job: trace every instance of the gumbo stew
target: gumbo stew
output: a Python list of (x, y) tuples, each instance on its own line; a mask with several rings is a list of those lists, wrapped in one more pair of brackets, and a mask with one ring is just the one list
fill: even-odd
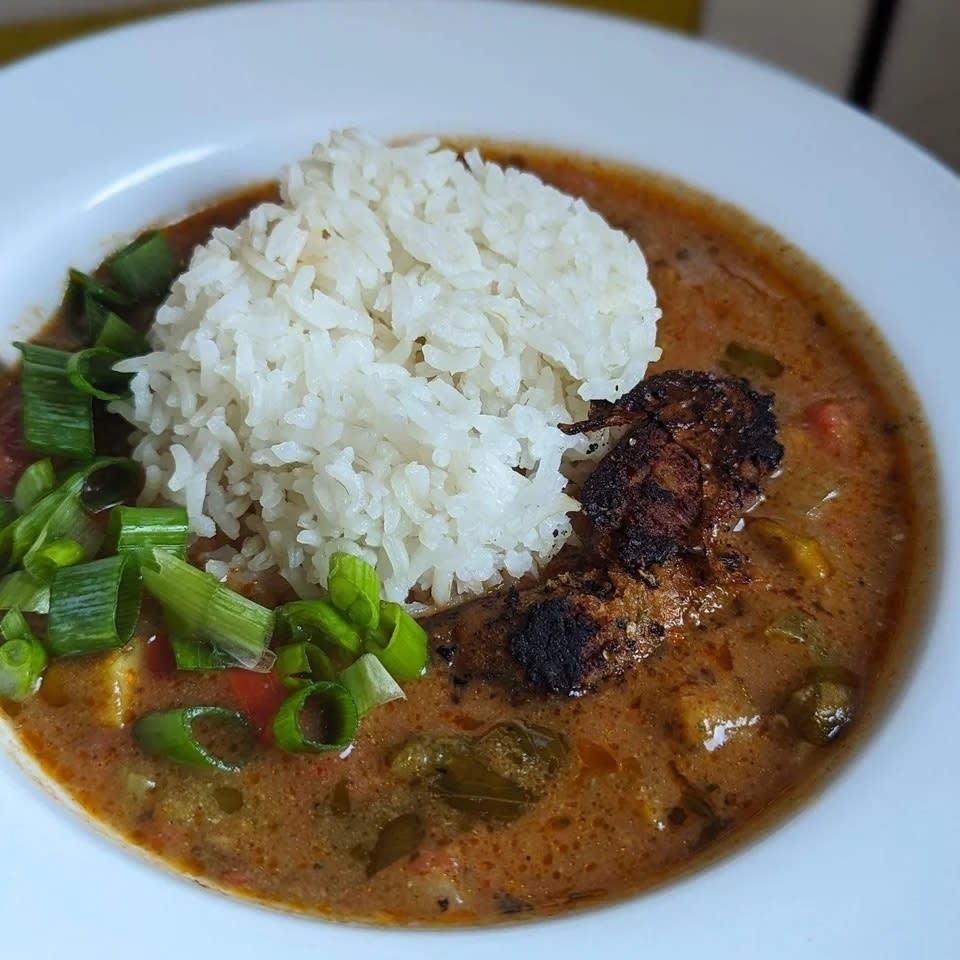
[[(319, 915), (396, 924), (473, 924), (541, 916), (636, 893), (714, 857), (802, 799), (842, 757), (881, 704), (912, 637), (935, 538), (926, 432), (908, 387), (868, 326), (835, 286), (795, 251), (736, 211), (656, 176), (534, 149), (489, 145), (484, 155), (529, 170), (586, 202), (641, 243), (663, 311), (659, 340), (664, 357), (633, 392), (570, 430), (616, 425), (626, 436), (583, 485), (580, 546), (565, 548), (541, 578), (413, 621), (400, 609), (380, 615), (380, 707), (356, 722), (356, 700), (331, 693), (350, 658), (285, 607), (268, 657), (253, 656), (243, 667), (191, 647), (188, 628), (166, 615), (157, 569), (176, 568), (173, 589), (194, 589), (180, 559), (163, 551), (164, 535), (183, 545), (177, 513), (162, 515), (145, 542), (137, 540), (142, 514), (92, 513), (107, 534), (99, 562), (121, 605), (142, 571), (145, 597), (122, 642), (122, 609), (108, 625), (111, 642), (78, 650), (61, 604), (76, 538), (66, 534), (30, 554), (34, 579), (56, 570), (48, 608), (18, 594), (0, 653), (20, 636), (43, 662), (26, 690), (6, 685), (2, 710), (22, 744), (86, 811), (126, 839), (193, 877), (233, 892)], [(135, 288), (112, 303), (91, 278), (73, 277), (72, 294), (124, 321), (113, 344), (142, 336), (170, 280), (170, 263), (183, 263), (216, 224), (232, 224), (276, 189), (266, 185), (232, 197), (146, 238), (140, 246), (163, 243), (160, 258), (95, 274), (104, 287)], [(37, 455), (27, 451), (19, 380), (0, 399), (0, 496), (19, 498), (28, 516), (31, 490), (18, 481)], [(221, 614), (243, 619), (296, 599), (277, 577), (227, 581), (253, 604)], [(71, 298), (36, 343), (70, 351), (88, 343), (71, 324)], [(126, 432), (97, 402), (97, 455), (124, 456)], [(337, 615), (363, 623), (361, 569), (347, 576)], [(74, 488), (120, 487), (108, 505), (136, 500), (105, 464)], [(401, 633), (420, 651), (403, 667), (381, 653)], [(95, 352), (74, 366), (109, 395), (111, 386)], [(218, 541), (191, 542), (188, 556), (198, 567), (224, 545)], [(71, 617), (93, 617), (81, 601), (90, 584), (78, 576)], [(53, 479), (39, 467), (33, 478), (48, 493)], [(58, 484), (65, 482), (66, 460), (53, 458)]]

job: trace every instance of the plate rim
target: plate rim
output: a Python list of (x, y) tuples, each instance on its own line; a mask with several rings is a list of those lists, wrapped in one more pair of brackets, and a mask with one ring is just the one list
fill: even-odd
[[(767, 66), (717, 47), (661, 29), (639, 24), (629, 24), (616, 18), (582, 11), (549, 9), (530, 3), (499, 3), (497, 16), (505, 16), (504, 9), (525, 10), (528, 16), (535, 11), (538, 18), (563, 19), (570, 21), (616, 23), (640, 34), (661, 36), (663, 42), (678, 42), (689, 49), (706, 47), (732, 63), (750, 63), (750, 69), (777, 76), (779, 80), (803, 91), (804, 98), (811, 94), (825, 106), (840, 106), (859, 121), (865, 121), (896, 141), (900, 149), (912, 154), (914, 163), (922, 161), (928, 165), (928, 176), (947, 177), (945, 183), (960, 199), (960, 180), (940, 161), (873, 118), (866, 117), (809, 84)], [(267, 9), (311, 8), (315, 5), (306, 0), (265, 5), (235, 4), (175, 13), (115, 28), (103, 33), (79, 39), (6, 67), (0, 73), (0, 101), (12, 73), (26, 73), (60, 63), (65, 56), (89, 56), (98, 49), (117, 46), (136, 36), (151, 35), (162, 25), (174, 23), (188, 24), (198, 20), (224, 21), (240, 15), (260, 18)], [(513, 927), (502, 930), (485, 930), (481, 935), (471, 931), (440, 934), (446, 938), (458, 937), (466, 944), (477, 939), (488, 941), (495, 937), (508, 936), (519, 941), (542, 940), (538, 932), (549, 927), (557, 930), (557, 937), (564, 936), (564, 930), (579, 926), (583, 918), (594, 918), (589, 925), (595, 929), (597, 918), (612, 917), (612, 911), (632, 911), (634, 903), (615, 903), (578, 915), (547, 920), (530, 927)], [(948, 499), (944, 498), (945, 549), (954, 550), (957, 531), (956, 514)], [(640, 898), (643, 903), (659, 898), (697, 881), (703, 871), (697, 872)], [(956, 562), (946, 559), (940, 573), (943, 583), (956, 582)], [(748, 853), (756, 843), (741, 847), (718, 866), (709, 867), (714, 871)], [(388, 935), (395, 935), (397, 931), (374, 931), (364, 928), (363, 936), (375, 939)], [(947, 470), (941, 465), (942, 480), (958, 472), (952, 463)], [(4, 768), (0, 764), (0, 800), (4, 799), (2, 785), (7, 781)], [(278, 922), (291, 923), (290, 918), (280, 913), (270, 913)], [(421, 2), (420, 6), (437, 8), (445, 5), (440, 2)], [(481, 2), (461, 3), (461, 7), (480, 9)], [(861, 759), (866, 748), (865, 744), (847, 767)], [(437, 934), (419, 931), (415, 936), (433, 937)], [(327, 3), (328, 9), (346, 6), (339, 3)], [(316, 931), (313, 921), (301, 921)], [(766, 843), (772, 836), (768, 834), (761, 842)], [(80, 53), (85, 47), (90, 54)], [(955, 207), (960, 212), (960, 201)]]

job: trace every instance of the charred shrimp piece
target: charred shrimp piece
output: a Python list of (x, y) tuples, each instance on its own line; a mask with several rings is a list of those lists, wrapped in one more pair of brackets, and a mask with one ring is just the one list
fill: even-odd
[(433, 636), (435, 653), (446, 662), (456, 691), (473, 683), (493, 683), (507, 689), (515, 700), (534, 694), (581, 695), (655, 652), (666, 634), (694, 609), (713, 606), (738, 581), (747, 577), (738, 554), (723, 547), (723, 532), (760, 500), (763, 482), (780, 466), (783, 450), (776, 438), (777, 425), (770, 396), (756, 393), (744, 379), (696, 371), (672, 371), (642, 382), (617, 402), (594, 404), (588, 420), (561, 428), (572, 434), (613, 426), (629, 427), (582, 487), (581, 500), (588, 523), (585, 568), (571, 570), (534, 585), (488, 595), (431, 618), (425, 625)]
[(615, 403), (594, 403), (588, 420), (560, 428), (570, 434), (588, 432), (605, 427), (628, 426), (626, 434), (598, 465), (581, 490), (582, 507), (593, 528), (593, 544), (601, 556), (639, 574), (682, 553), (706, 551), (718, 533), (758, 503), (764, 481), (779, 468), (783, 457), (771, 395), (756, 393), (745, 379), (699, 371), (670, 371), (641, 382)]
[(582, 695), (607, 678), (618, 676), (656, 650), (669, 630), (681, 624), (693, 605), (720, 603), (721, 588), (714, 582), (713, 568), (695, 559), (688, 563), (671, 565), (655, 584), (635, 578), (621, 569), (562, 574), (530, 588), (500, 591), (436, 615), (423, 623), (433, 639), (435, 656), (447, 666), (455, 692), (462, 695), (471, 684), (493, 684), (506, 690), (514, 701), (538, 694)]

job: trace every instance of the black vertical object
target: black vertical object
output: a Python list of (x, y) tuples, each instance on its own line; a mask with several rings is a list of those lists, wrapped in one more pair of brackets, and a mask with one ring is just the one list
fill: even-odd
[(899, 4), (899, 0), (873, 0), (869, 12), (848, 94), (848, 101), (865, 110), (871, 109), (879, 76)]

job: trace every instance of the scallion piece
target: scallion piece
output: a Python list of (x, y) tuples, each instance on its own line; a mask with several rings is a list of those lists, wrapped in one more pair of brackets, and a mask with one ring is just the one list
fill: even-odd
[(0, 642), (34, 637), (30, 627), (19, 609), (10, 609), (0, 620)]
[(111, 511), (108, 527), (107, 542), (111, 552), (124, 553), (135, 553), (154, 548), (162, 550), (181, 558), (185, 558), (188, 536), (188, 519), (186, 510), (180, 507), (162, 507), (156, 508), (120, 506)]
[(67, 374), (67, 365), (72, 355), (68, 352), (26, 343), (14, 343), (23, 355), (22, 389), (23, 397), (23, 443), (26, 450), (84, 460), (94, 456), (94, 438), (91, 397), (76, 391)]
[(274, 624), (273, 612), (223, 586), (218, 580), (160, 548), (154, 547), (139, 553), (144, 586), (177, 623), (177, 631), (181, 636), (204, 642), (232, 657), (235, 663), (250, 668), (257, 667), (267, 650)]
[(50, 651), (57, 656), (77, 655), (122, 647), (131, 639), (139, 615), (141, 592), (136, 562), (128, 555), (117, 556), (59, 569), (54, 576), (51, 586), (47, 641)]
[(138, 300), (155, 298), (165, 293), (180, 269), (166, 238), (161, 231), (151, 231), (142, 235), (112, 256), (106, 263), (113, 282), (125, 293)]
[(101, 526), (86, 513), (76, 496), (64, 495), (60, 499), (50, 517), (39, 532), (35, 541), (22, 558), (23, 567), (37, 577), (36, 558), (46, 545), (55, 541), (68, 540), (78, 543), (84, 551), (84, 558), (89, 559), (96, 555), (103, 540), (103, 531)]
[(352, 741), (357, 731), (358, 721), (357, 707), (350, 692), (340, 682), (322, 681), (302, 687), (284, 700), (273, 720), (272, 731), (277, 747), (292, 752), (322, 752), (344, 748)]
[(237, 772), (249, 761), (254, 748), (255, 732), (249, 720), (244, 714), (220, 706), (193, 706), (150, 713), (137, 720), (134, 726), (134, 735), (141, 748), (147, 753), (182, 764), (229, 772)]
[(312, 643), (302, 641), (281, 646), (275, 649), (276, 659), (273, 669), (287, 686), (301, 686), (306, 683), (323, 680), (332, 680), (336, 678), (336, 672), (329, 657), (320, 647)]
[(29, 551), (24, 559), (24, 572), (39, 584), (49, 585), (59, 569), (80, 563), (87, 559), (88, 550), (76, 540), (64, 538), (47, 543), (35, 551)]
[(50, 595), (49, 584), (39, 582), (24, 571), (16, 571), (0, 579), (0, 610), (18, 609), (24, 612), (46, 614), (49, 610), (49, 601)]
[(276, 659), (274, 667), (276, 672), (281, 678), (292, 677), (305, 677), (311, 675), (312, 670), (307, 653), (308, 644), (304, 641), (281, 646), (275, 649)]
[(378, 627), (380, 612), (379, 581), (374, 567), (352, 554), (338, 552), (331, 557), (327, 585), (331, 603), (346, 616), (348, 620), (362, 630), (372, 630)]
[(348, 690), (354, 699), (359, 717), (371, 710), (390, 701), (405, 698), (404, 692), (375, 655), (367, 653), (363, 655), (353, 664), (342, 671), (338, 679)]
[(236, 660), (231, 656), (203, 641), (199, 640), (173, 632), (169, 638), (177, 670), (196, 672), (219, 670), (236, 666)]
[(67, 377), (74, 388), (80, 393), (105, 401), (121, 400), (129, 396), (129, 383), (132, 378), (131, 374), (114, 372), (114, 364), (126, 358), (121, 354), (102, 347), (92, 347), (71, 354), (66, 366)]
[(123, 458), (103, 458), (68, 476), (56, 490), (40, 499), (24, 514), (0, 530), (0, 574), (20, 565), (29, 551), (36, 551), (52, 540), (68, 538), (81, 542), (91, 557), (100, 544), (101, 529), (87, 516), (137, 495), (142, 481), (140, 469), (133, 461)]
[(33, 634), (19, 610), (14, 609), (7, 612), (0, 622), (0, 633), (4, 641), (0, 647), (0, 696), (19, 701), (27, 699), (34, 694), (40, 685), (42, 674), (47, 662), (47, 657), (43, 647)]
[(124, 293), (107, 286), (89, 275), (75, 269), (69, 269), (69, 278), (68, 297), (71, 293), (81, 293), (92, 298), (101, 304), (116, 307), (130, 306), (134, 302), (133, 298)]
[(0, 572), (9, 571), (20, 564), (28, 550), (40, 541), (46, 542), (45, 531), (48, 523), (62, 501), (62, 493), (54, 492), (43, 498), (25, 514), (19, 517), (0, 531)]
[(334, 653), (345, 651), (353, 658), (361, 652), (362, 637), (359, 631), (330, 603), (324, 600), (305, 600), (288, 603), (277, 610), (277, 616), (288, 628), (294, 641), (304, 640), (318, 643), (328, 651)]
[(19, 514), (25, 513), (44, 496), (53, 491), (56, 486), (56, 478), (52, 463), (48, 458), (33, 463), (27, 467), (17, 482), (14, 493), (13, 504)]
[(125, 357), (131, 357), (149, 353), (151, 348), (146, 338), (139, 333), (113, 312), (108, 311), (94, 343), (95, 347), (111, 350)]
[(88, 292), (83, 292), (80, 298), (81, 308), (75, 325), (78, 331), (87, 341), (94, 340), (98, 337), (104, 326), (108, 316), (112, 315), (112, 311), (105, 305)]
[(79, 498), (85, 510), (92, 515), (106, 511), (135, 499), (142, 488), (143, 476), (140, 466), (131, 458), (103, 458), (88, 466), (80, 474), (81, 483), (78, 492)]
[(419, 678), (423, 674), (428, 658), (428, 638), (426, 632), (398, 603), (382, 602), (380, 608), (380, 629), (377, 635), (370, 635), (366, 645), (368, 651), (376, 656), (396, 680), (411, 680)]
[(125, 295), (104, 285), (92, 277), (72, 268), (69, 272), (69, 281), (64, 301), (64, 310), (68, 324), (89, 342), (96, 338), (103, 326), (111, 307), (124, 307), (133, 303), (132, 299)]

